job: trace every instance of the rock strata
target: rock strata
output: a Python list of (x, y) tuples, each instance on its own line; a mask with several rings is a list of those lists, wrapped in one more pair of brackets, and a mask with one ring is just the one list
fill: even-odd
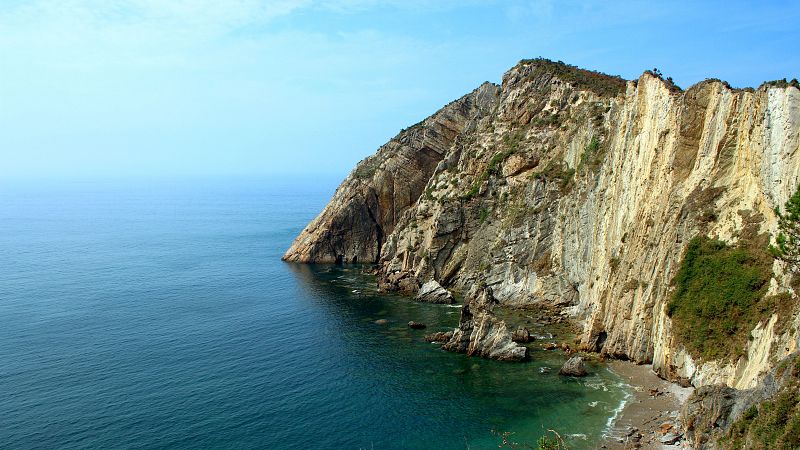
[(520, 62), (504, 75), (499, 85), (487, 83), (396, 136), (363, 162), (346, 178), (322, 213), (299, 235), (283, 259), (295, 262), (376, 263), (379, 290), (417, 294), (424, 280), (434, 280), (455, 292), (470, 292), (476, 286), (490, 286), (491, 302), (482, 302), (480, 292), (465, 302), (459, 327), (444, 347), (474, 355), (516, 360), (527, 353), (488, 305), (533, 306), (552, 311), (552, 322), (570, 321), (579, 327), (577, 350), (598, 352), (605, 356), (650, 364), (661, 377), (695, 387), (722, 385), (742, 391), (754, 389), (777, 363), (800, 347), (800, 318), (796, 291), (782, 262), (774, 262), (766, 296), (791, 296), (790, 306), (766, 311), (768, 318), (738, 330), (745, 344), (730, 357), (704, 355), (682, 343), (669, 308), (676, 276), (689, 242), (701, 235), (736, 245), (756, 242), (755, 236), (778, 235), (776, 207), (782, 207), (800, 183), (800, 92), (795, 83), (768, 82), (754, 89), (738, 89), (713, 78), (682, 90), (650, 70), (632, 81), (537, 58)]
[(496, 317), (492, 312), (492, 308), (496, 303), (491, 288), (483, 288), (478, 293), (473, 293), (462, 308), (459, 325), (454, 331), (450, 340), (441, 347), (445, 350), (464, 353), (470, 356), (476, 356), (505, 361), (520, 361), (528, 358), (528, 349), (515, 343), (511, 338), (511, 333), (504, 322)]
[(415, 299), (420, 301), (437, 304), (451, 304), (455, 302), (454, 296), (449, 291), (443, 287), (435, 280), (431, 280), (422, 285)]

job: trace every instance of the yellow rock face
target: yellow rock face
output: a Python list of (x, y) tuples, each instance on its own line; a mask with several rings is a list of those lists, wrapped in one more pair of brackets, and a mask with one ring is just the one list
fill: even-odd
[[(299, 236), (284, 258), (293, 262), (334, 262), (340, 255), (344, 261), (379, 262), (383, 288), (409, 290), (432, 278), (451, 289), (465, 291), (477, 283), (487, 283), (500, 303), (511, 305), (538, 303), (554, 304), (583, 327), (581, 342), (584, 347), (654, 365), (661, 375), (699, 385), (722, 382), (734, 387), (750, 387), (780, 357), (797, 348), (799, 318), (783, 312), (793, 322), (780, 337), (775, 334), (777, 317), (755, 328), (745, 356), (734, 363), (695, 360), (673, 340), (665, 306), (671, 294), (670, 285), (688, 241), (700, 233), (731, 242), (739, 240), (746, 225), (750, 233), (776, 233), (775, 207), (785, 203), (800, 181), (800, 91), (794, 87), (763, 86), (754, 90), (733, 90), (721, 81), (705, 81), (681, 92), (650, 72), (628, 82), (537, 59), (519, 64), (505, 75), (501, 86), (486, 84), (400, 135), (358, 166), (342, 185), (324, 212)], [(776, 262), (770, 293), (787, 291), (789, 282)]]

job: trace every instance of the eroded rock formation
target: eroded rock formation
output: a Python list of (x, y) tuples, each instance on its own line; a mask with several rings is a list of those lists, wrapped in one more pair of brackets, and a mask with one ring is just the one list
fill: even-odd
[(415, 298), (416, 300), (430, 303), (441, 304), (451, 304), (455, 302), (454, 296), (449, 291), (444, 288), (435, 280), (430, 280), (422, 285)]
[[(785, 203), (800, 179), (800, 90), (791, 85), (768, 83), (756, 89), (734, 89), (719, 80), (706, 80), (683, 91), (649, 71), (630, 81), (539, 59), (522, 62), (505, 74), (501, 85), (486, 84), (397, 136), (356, 168), (338, 189), (330, 204), (299, 236), (283, 259), (304, 262), (377, 262), (380, 288), (416, 293), (422, 280), (435, 280), (448, 289), (464, 292), (485, 283), (499, 304), (512, 306), (540, 304), (560, 310), (581, 326), (581, 347), (613, 356), (649, 364), (663, 377), (699, 386), (721, 383), (738, 389), (751, 388), (779, 359), (797, 349), (800, 318), (795, 311), (779, 311), (752, 330), (747, 346), (735, 360), (700, 360), (674, 339), (666, 309), (671, 293), (671, 284), (688, 241), (701, 234), (731, 242), (776, 232), (775, 208)], [(768, 294), (793, 291), (780, 263), (776, 262)], [(463, 330), (452, 337), (452, 347), (470, 348)]]
[(492, 309), (497, 303), (492, 294), (491, 288), (478, 288), (468, 295), (467, 300), (462, 307), (459, 323), (459, 327), (454, 330), (449, 341), (443, 344), (442, 348), (449, 351), (464, 353), (470, 356), (477, 356), (504, 361), (520, 361), (528, 358), (528, 349), (518, 344), (512, 340), (512, 334), (505, 323), (494, 315)]

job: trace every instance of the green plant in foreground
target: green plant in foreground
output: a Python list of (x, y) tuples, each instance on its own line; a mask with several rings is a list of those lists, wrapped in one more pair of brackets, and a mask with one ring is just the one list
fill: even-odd
[(770, 245), (770, 252), (777, 258), (786, 262), (790, 271), (794, 273), (800, 272), (800, 185), (785, 204), (783, 213), (777, 208), (774, 210), (778, 218), (779, 234), (775, 239), (776, 245)]

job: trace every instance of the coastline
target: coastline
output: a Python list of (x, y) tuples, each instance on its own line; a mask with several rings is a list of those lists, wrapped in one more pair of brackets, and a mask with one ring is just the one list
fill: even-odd
[(660, 378), (652, 371), (652, 365), (638, 365), (631, 362), (614, 360), (608, 362), (608, 368), (621, 377), (630, 386), (632, 394), (609, 430), (603, 448), (614, 449), (665, 449), (676, 448), (680, 441), (675, 444), (663, 444), (661, 438), (670, 433), (669, 426), (677, 427), (676, 421), (682, 405), (693, 391), (693, 388), (685, 388)]

